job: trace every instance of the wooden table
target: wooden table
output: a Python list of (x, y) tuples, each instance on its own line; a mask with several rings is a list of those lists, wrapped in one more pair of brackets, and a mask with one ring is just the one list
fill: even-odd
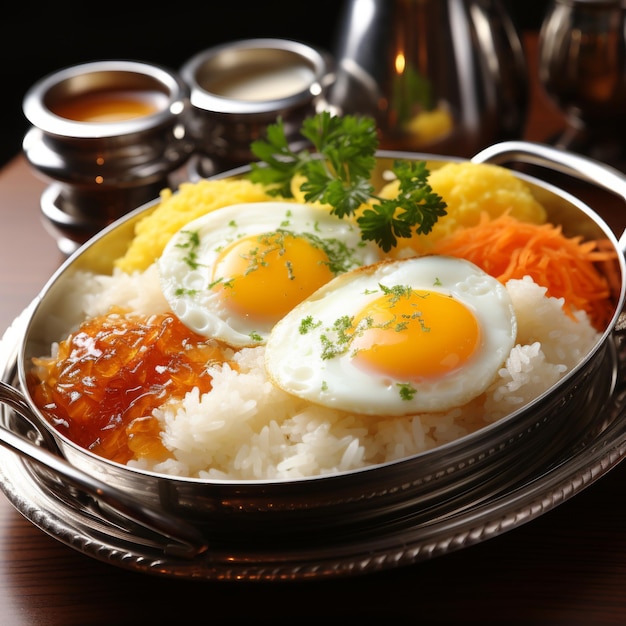
[[(4, 625), (82, 625), (124, 623), (159, 624), (222, 621), (270, 620), (275, 623), (298, 622), (303, 615), (310, 621), (338, 617), (379, 620), (388, 623), (409, 619), (416, 623), (484, 623), (599, 624), (626, 623), (626, 464), (621, 464), (579, 495), (537, 519), (486, 542), (426, 562), (381, 573), (340, 580), (293, 583), (232, 583), (190, 582), (140, 574), (91, 559), (51, 538), (26, 520), (0, 494), (0, 623)], [(39, 218), (39, 196), (45, 185), (35, 177), (22, 157), (18, 156), (0, 172), (0, 209), (4, 218), (0, 239), (0, 327), (4, 330), (25, 307), (63, 259)], [(561, 125), (561, 118), (534, 83), (526, 139), (542, 141)], [(617, 233), (626, 226), (623, 203), (594, 190), (585, 190), (591, 202), (598, 200), (611, 210), (607, 218)], [(535, 37), (527, 40), (531, 77), (535, 70)]]

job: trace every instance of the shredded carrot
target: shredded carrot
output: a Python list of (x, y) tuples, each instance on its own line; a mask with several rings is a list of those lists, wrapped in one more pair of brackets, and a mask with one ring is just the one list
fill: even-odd
[(504, 284), (511, 279), (520, 279), (529, 274), (537, 284), (546, 287), (548, 296), (564, 299), (564, 311), (572, 317), (575, 310), (586, 310), (592, 323), (598, 330), (603, 330), (613, 316), (614, 306), (611, 288), (615, 278), (617, 253), (612, 246), (605, 245), (600, 241), (583, 241), (582, 237), (566, 237), (562, 232), (562, 228), (549, 223), (539, 225), (520, 221), (506, 213), (492, 219), (484, 213), (476, 226), (458, 229), (436, 243), (433, 253), (464, 258), (474, 263)]

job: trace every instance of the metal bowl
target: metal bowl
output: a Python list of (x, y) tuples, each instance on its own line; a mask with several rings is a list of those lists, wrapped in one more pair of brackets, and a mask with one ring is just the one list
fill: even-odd
[[(34, 84), (24, 96), (23, 111), (31, 126), (24, 137), (23, 150), (30, 165), (50, 182), (41, 199), (42, 216), (58, 241), (59, 249), (68, 254), (112, 222), (142, 204), (157, 198), (160, 190), (167, 185), (171, 175), (187, 161), (194, 147), (187, 128), (191, 111), (188, 88), (178, 75), (165, 67), (130, 60), (105, 60), (71, 66), (48, 75)], [(109, 105), (105, 112), (93, 109), (94, 98), (102, 106)]]
[[(267, 127), (280, 117), (283, 121), (288, 142), (296, 149), (304, 145), (299, 131), (304, 118), (322, 107), (327, 90), (333, 79), (333, 60), (327, 52), (304, 43), (285, 39), (264, 38), (234, 41), (201, 51), (184, 63), (180, 70), (181, 76), (189, 88), (192, 111), (189, 127), (196, 146), (196, 153), (190, 165), (191, 174), (206, 176), (245, 164), (255, 159), (249, 144), (265, 134)], [(260, 81), (264, 87), (259, 89)]]
[[(611, 391), (613, 381), (600, 380), (624, 301), (626, 280), (624, 254), (612, 231), (590, 207), (561, 189), (536, 178), (518, 173), (546, 209), (550, 220), (563, 225), (565, 235), (604, 240), (616, 251), (615, 274), (620, 278), (614, 294), (614, 315), (590, 352), (560, 382), (530, 404), (495, 423), (455, 441), (405, 459), (337, 475), (285, 481), (230, 481), (172, 477), (135, 469), (103, 459), (74, 444), (51, 427), (28, 396), (25, 373), (32, 357), (48, 353), (51, 343), (64, 336), (77, 321), (60, 314), (71, 277), (80, 269), (107, 273), (132, 240), (136, 223), (156, 207), (156, 201), (140, 208), (111, 225), (73, 254), (44, 286), (27, 316), (26, 329), (16, 356), (18, 378), (15, 385), (0, 384), (0, 401), (13, 409), (17, 416), (1, 430), (3, 442), (34, 461), (39, 481), (65, 493), (86, 492), (99, 501), (101, 514), (111, 509), (173, 539), (167, 548), (195, 554), (216, 543), (246, 545), (252, 550), (269, 549), (274, 545), (299, 547), (329, 541), (338, 546), (344, 538), (391, 525), (409, 514), (422, 520), (435, 519), (452, 501), (456, 508), (501, 491), (555, 458), (555, 449), (576, 438), (589, 427), (589, 417)], [(593, 181), (626, 197), (626, 180), (621, 173), (584, 158), (526, 142), (506, 142), (479, 153), (474, 162), (518, 160), (537, 163)], [(379, 152), (376, 177), (380, 183), (395, 158), (425, 160), (431, 169), (459, 159), (412, 153)], [(24, 430), (20, 415), (41, 434), (37, 446), (14, 434)], [(220, 176), (243, 176), (247, 167)]]

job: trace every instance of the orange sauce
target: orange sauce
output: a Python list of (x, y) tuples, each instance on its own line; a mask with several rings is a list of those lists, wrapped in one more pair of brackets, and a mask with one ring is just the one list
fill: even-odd
[(152, 114), (164, 108), (167, 100), (166, 95), (155, 91), (137, 90), (112, 90), (81, 94), (57, 103), (51, 108), (52, 112), (59, 116), (74, 121), (96, 123), (107, 123), (123, 121)]
[(151, 411), (169, 399), (182, 399), (186, 392), (197, 386), (202, 394), (211, 389), (211, 378), (205, 369), (210, 362), (224, 362), (223, 350), (218, 343), (196, 334), (185, 326), (172, 314), (126, 317), (118, 311), (114, 314), (85, 321), (76, 332), (60, 343), (56, 357), (34, 359), (35, 368), (29, 373), (28, 387), (35, 403), (57, 429), (76, 444), (106, 458), (123, 463), (133, 458), (147, 457), (158, 461), (168, 454), (160, 439), (160, 424)]

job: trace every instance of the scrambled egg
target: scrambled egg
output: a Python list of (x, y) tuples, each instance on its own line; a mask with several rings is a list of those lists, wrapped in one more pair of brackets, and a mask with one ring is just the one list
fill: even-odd
[(139, 221), (136, 227), (135, 236), (124, 256), (116, 260), (115, 266), (128, 273), (138, 270), (143, 271), (159, 257), (172, 235), (193, 219), (219, 208), (232, 204), (276, 200), (266, 193), (263, 186), (244, 179), (238, 180), (209, 180), (182, 183), (176, 193), (169, 189), (164, 189), (160, 194), (161, 202), (153, 212)]
[[(446, 164), (430, 173), (429, 182), (434, 192), (438, 193), (447, 204), (447, 215), (439, 219), (428, 235), (415, 235), (411, 238), (400, 239), (395, 254), (399, 256), (429, 252), (435, 242), (462, 226), (475, 226), (479, 221), (482, 212), (493, 218), (507, 212), (520, 221), (538, 224), (544, 223), (547, 218), (544, 207), (535, 199), (529, 187), (508, 169), (497, 165), (466, 162)], [(398, 193), (398, 181), (392, 181), (381, 190), (380, 196), (386, 198), (396, 197)]]

